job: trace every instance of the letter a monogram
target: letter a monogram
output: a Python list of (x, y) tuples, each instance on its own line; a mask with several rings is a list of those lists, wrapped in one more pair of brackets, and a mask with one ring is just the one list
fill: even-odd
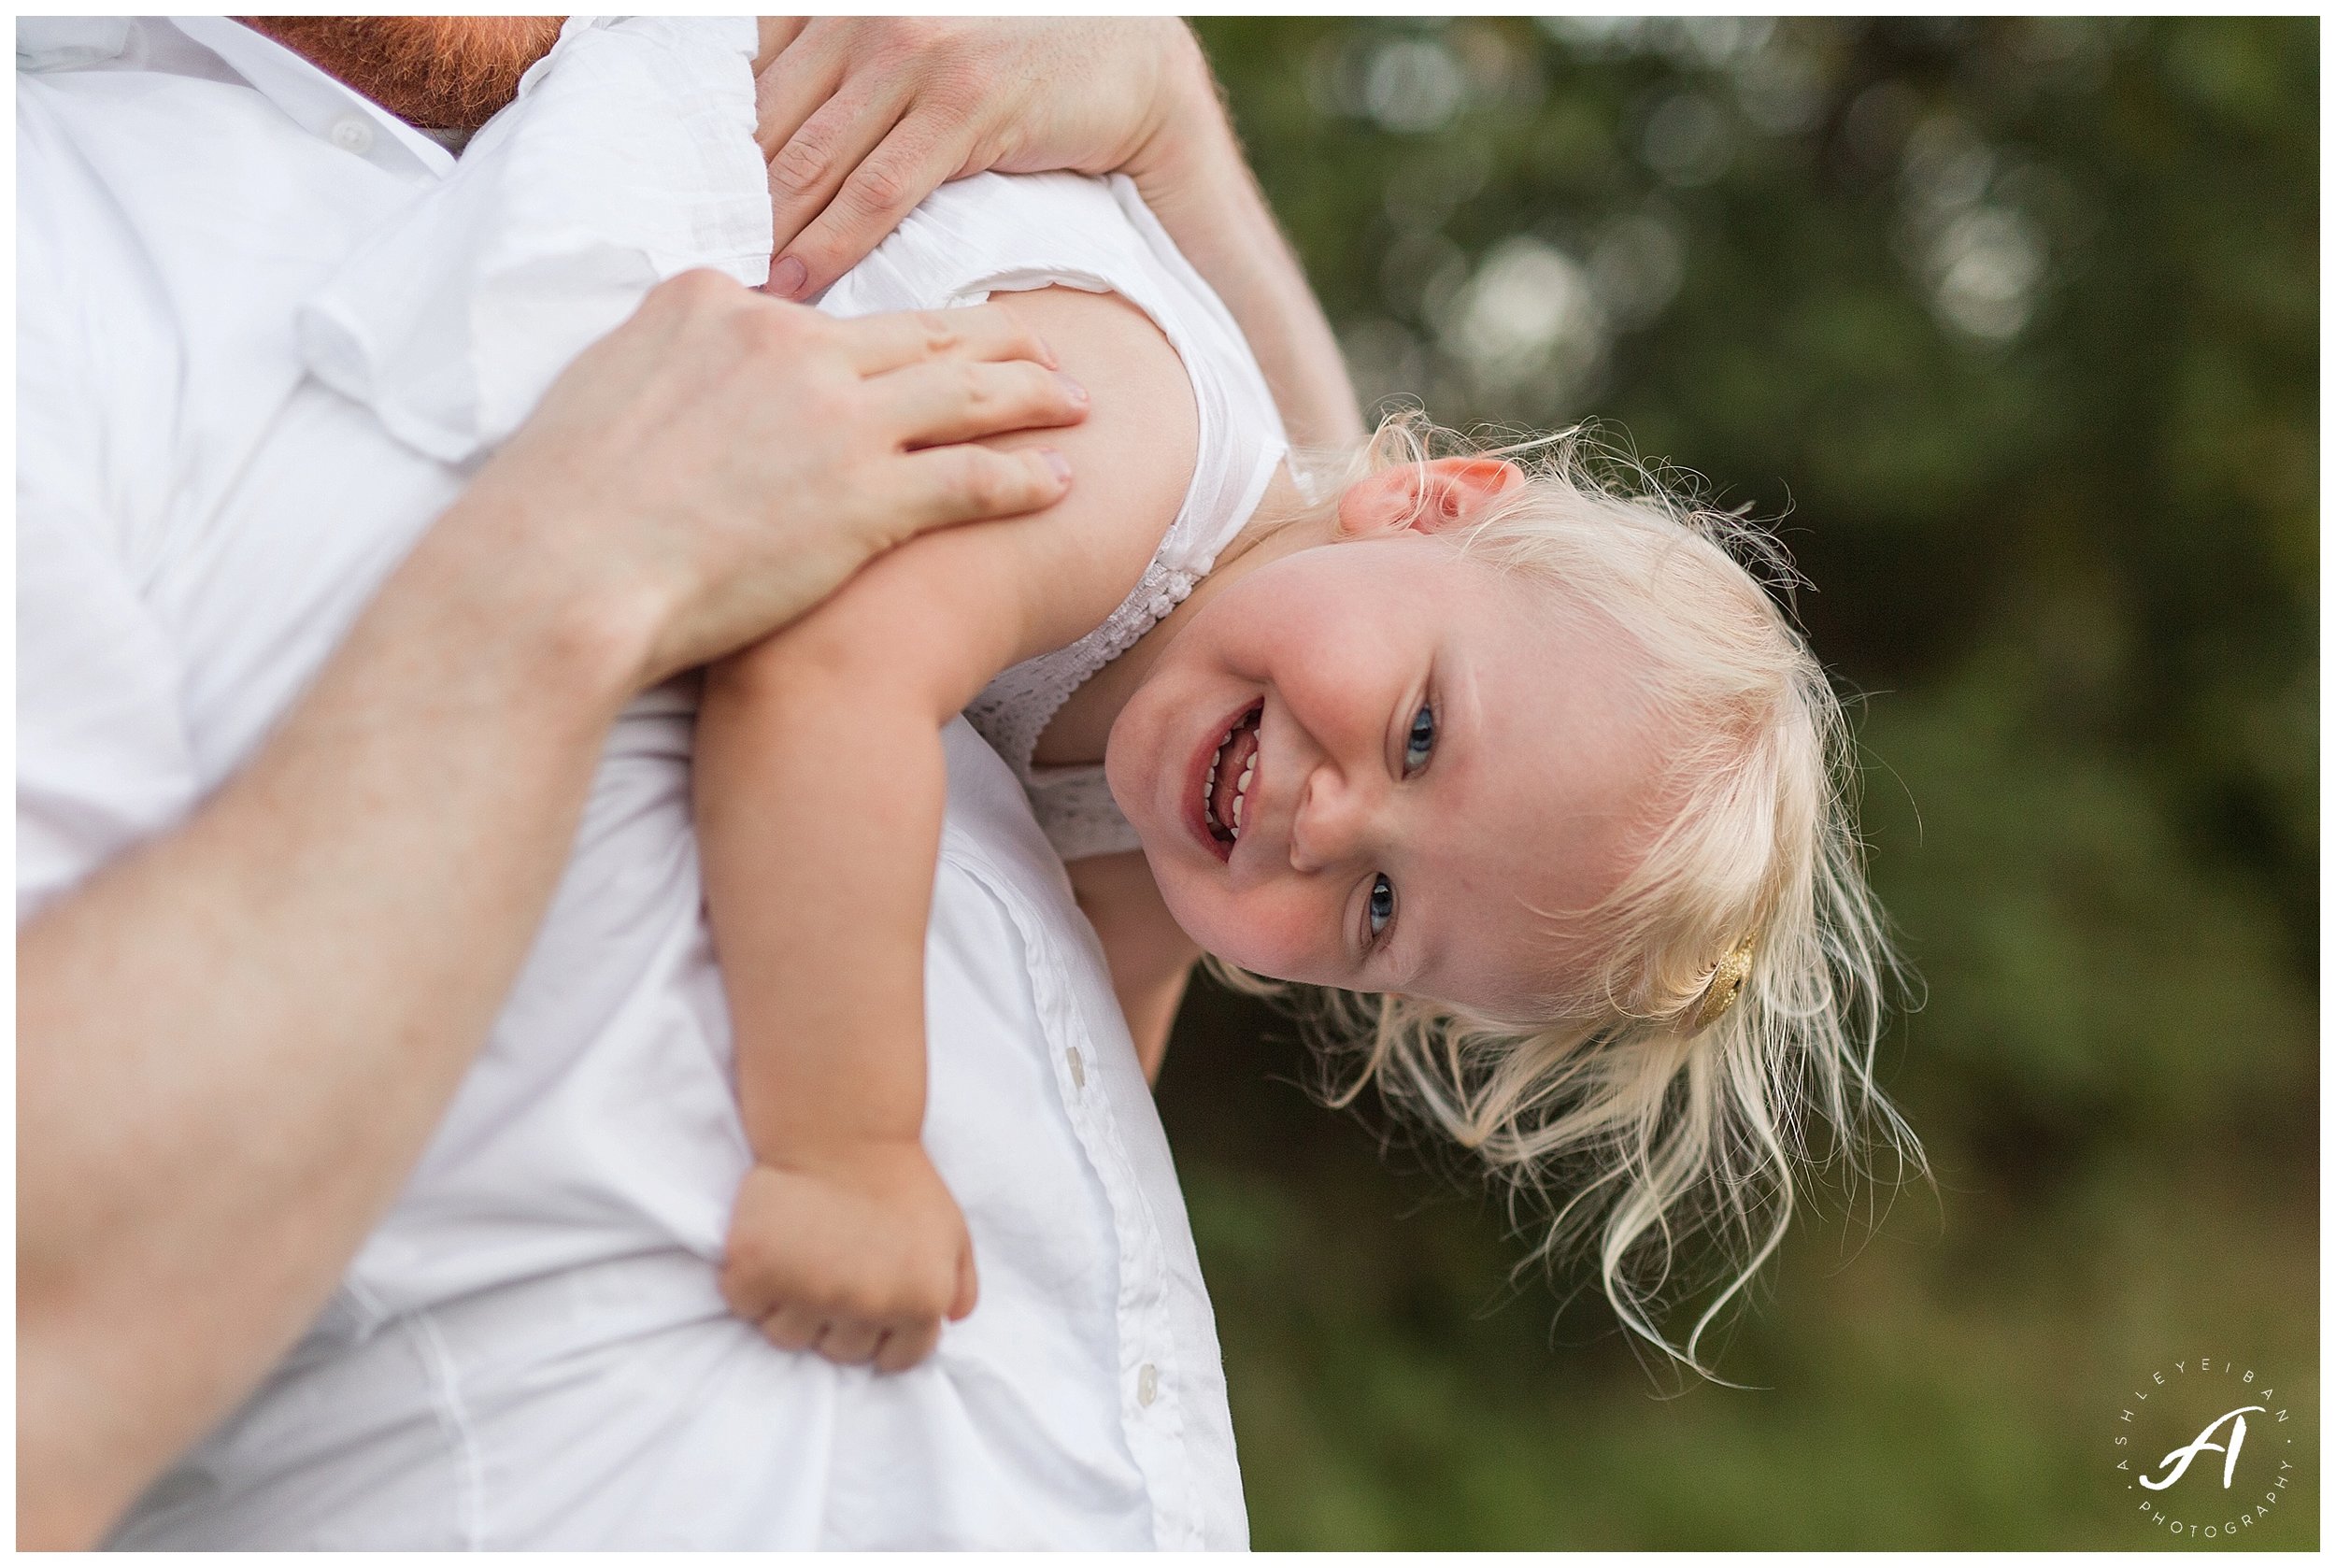
[[(2140, 1485), (2153, 1490), (2163, 1490), (2178, 1481), (2197, 1456), (2204, 1451), (2221, 1451), (2226, 1453), (2222, 1485), (2227, 1490), (2230, 1487), (2236, 1464), (2246, 1433), (2245, 1412), (2262, 1412), (2265, 1406), (2248, 1405), (2228, 1412), (2208, 1424), (2191, 1444), (2169, 1452), (2159, 1462), (2172, 1467), (2161, 1481), (2139, 1476)], [(2225, 1422), (2234, 1422), (2229, 1447), (2210, 1440)]]

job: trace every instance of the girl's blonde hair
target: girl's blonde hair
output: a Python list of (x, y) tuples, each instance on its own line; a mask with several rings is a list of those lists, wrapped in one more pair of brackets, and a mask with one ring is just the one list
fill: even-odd
[[(1445, 455), (1504, 456), (1529, 476), (1463, 526), (1465, 550), (1602, 617), (1645, 655), (1644, 700), (1673, 745), (1654, 793), (1660, 811), (1635, 862), (1607, 897), (1576, 916), (1597, 962), (1534, 1022), (1498, 1019), (1409, 996), (1316, 992), (1320, 1031), (1354, 1070), (1328, 1096), (1343, 1106), (1374, 1082), (1387, 1100), (1479, 1153), (1514, 1199), (1539, 1200), (1549, 1219), (1534, 1258), (1550, 1262), (1578, 1243), (1593, 1243), (1602, 1284), (1623, 1324), (1699, 1374), (1701, 1336), (1779, 1246), (1796, 1201), (1796, 1168), (1839, 1149), (1856, 1156), (1868, 1119), (1918, 1170), (1921, 1147), (1873, 1081), (1886, 984), (1900, 973), (1862, 873), (1849, 733), (1832, 685), (1761, 577), (1787, 592), (1794, 579), (1781, 547), (1737, 514), (1716, 512), (1581, 430), (1503, 447), (1481, 448), (1405, 413), (1389, 420), (1360, 454), (1309, 462), (1308, 489), (1332, 498), (1364, 473)], [(1656, 1326), (1681, 1243), (1708, 1231), (1737, 1267), (1679, 1347)], [(1286, 995), (1291, 989), (1215, 964), (1219, 977), (1250, 993)], [(1819, 1148), (1804, 1121), (1812, 1109), (1830, 1135)]]

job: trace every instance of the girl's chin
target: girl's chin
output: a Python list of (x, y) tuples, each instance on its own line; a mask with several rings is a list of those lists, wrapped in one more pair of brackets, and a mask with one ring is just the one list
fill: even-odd
[(1150, 803), (1144, 795), (1144, 781), (1140, 778), (1123, 778), (1121, 763), (1107, 748), (1104, 760), (1104, 782), (1114, 804), (1130, 824), (1147, 851), (1157, 841), (1157, 826), (1150, 819), (1155, 815)]
[(1103, 760), (1105, 783), (1116, 805), (1142, 832), (1142, 815), (1147, 804), (1144, 797), (1148, 777), (1156, 771), (1156, 760), (1147, 756), (1140, 726), (1130, 722), (1130, 710), (1124, 707), (1106, 734)]

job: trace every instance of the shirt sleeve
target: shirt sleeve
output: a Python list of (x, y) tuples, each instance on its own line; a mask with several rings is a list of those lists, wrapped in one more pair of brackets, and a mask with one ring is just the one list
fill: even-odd
[(198, 786), (179, 706), (176, 660), (152, 616), (102, 545), (96, 520), (77, 516), (20, 479), (18, 530), (17, 892), (20, 923), (131, 845), (175, 823), (192, 805)]
[(132, 324), (141, 301), (135, 281), (104, 266), (104, 258), (136, 251), (105, 230), (108, 212), (93, 196), (73, 147), (51, 115), (40, 78), (19, 78), (19, 280), (17, 335), (17, 883), (20, 923), (131, 845), (178, 821), (199, 791), (180, 697), (179, 657), (140, 591), (129, 558), (141, 533), (129, 514), (167, 486), (154, 431), (123, 429), (157, 423), (154, 388), (175, 384), (177, 365)]

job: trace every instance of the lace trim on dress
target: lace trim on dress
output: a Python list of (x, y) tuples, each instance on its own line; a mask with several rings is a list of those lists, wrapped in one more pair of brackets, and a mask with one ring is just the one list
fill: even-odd
[(1213, 558), (1192, 568), (1172, 567), (1156, 559), (1147, 565), (1137, 585), (1104, 622), (1077, 641), (1051, 653), (1023, 662), (1001, 673), (966, 710), (969, 719), (1021, 777), (1030, 777), (1036, 741), (1069, 697), (1100, 669), (1125, 651), (1186, 599), (1213, 564)]

